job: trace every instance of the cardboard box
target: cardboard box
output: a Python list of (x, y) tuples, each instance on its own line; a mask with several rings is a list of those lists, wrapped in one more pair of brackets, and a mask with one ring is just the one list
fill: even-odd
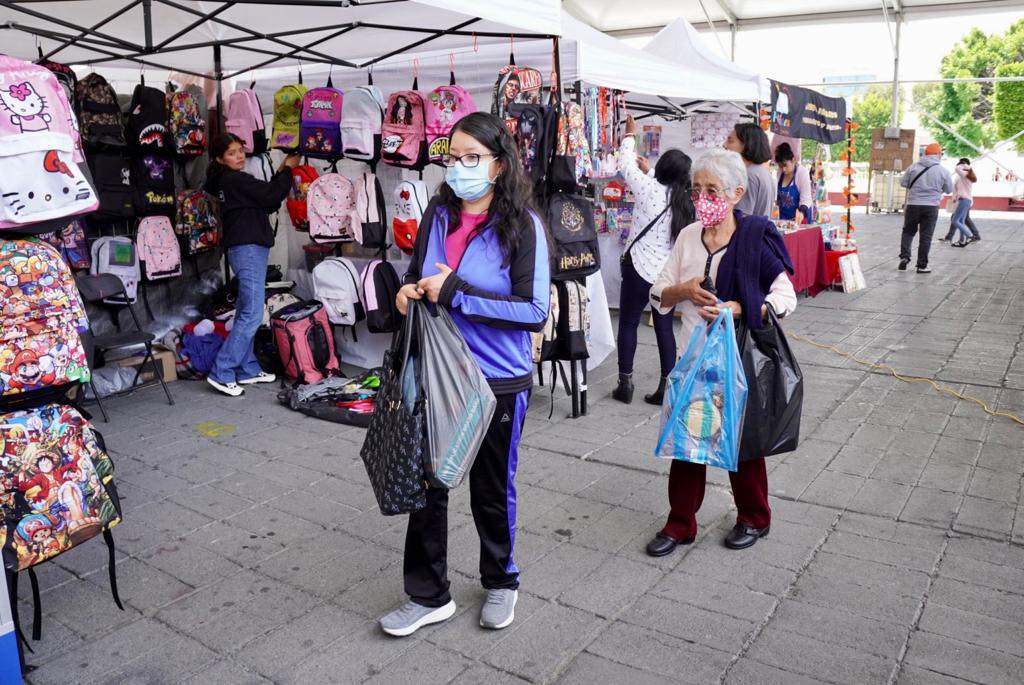
[[(154, 348), (154, 362), (160, 365), (165, 383), (177, 380), (174, 354), (168, 350)], [(108, 359), (106, 364), (136, 369), (143, 362), (144, 354), (116, 359)], [(150, 382), (156, 380), (152, 364), (147, 364), (140, 377), (141, 382)]]

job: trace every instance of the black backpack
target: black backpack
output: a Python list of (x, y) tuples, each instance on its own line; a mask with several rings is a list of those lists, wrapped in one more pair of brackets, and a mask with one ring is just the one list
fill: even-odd
[(580, 279), (597, 272), (600, 268), (600, 255), (593, 214), (593, 206), (591, 201), (581, 196), (555, 193), (548, 200), (547, 222), (553, 241), (551, 268), (551, 280)]
[(95, 153), (88, 156), (89, 165), (97, 191), (99, 200), (99, 208), (89, 218), (101, 222), (121, 222), (135, 216), (134, 191), (132, 185), (131, 160), (115, 152)]
[(177, 210), (176, 203), (173, 165), (171, 159), (161, 155), (147, 154), (133, 160), (132, 178), (135, 189), (135, 208), (139, 216), (163, 215), (174, 218)]
[(364, 296), (364, 305), (368, 330), (373, 333), (387, 333), (399, 330), (401, 323), (401, 316), (397, 308), (396, 299), (401, 283), (396, 271), (391, 263), (383, 260), (373, 260), (364, 268), (361, 278)]
[(510, 120), (514, 126), (513, 134), (519, 148), (524, 170), (533, 183), (537, 191), (543, 191), (557, 138), (558, 117), (554, 107), (531, 104), (512, 104), (509, 108)]
[(125, 135), (129, 149), (134, 155), (144, 155), (148, 154), (169, 155), (173, 153), (167, 132), (168, 114), (165, 94), (157, 89), (140, 84), (135, 87), (126, 118)]

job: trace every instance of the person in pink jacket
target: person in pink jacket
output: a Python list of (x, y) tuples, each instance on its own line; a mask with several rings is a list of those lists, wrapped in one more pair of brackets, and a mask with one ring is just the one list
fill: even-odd
[[(951, 245), (955, 247), (964, 247), (971, 242), (981, 240), (980, 235), (969, 214), (973, 201), (973, 186), (977, 179), (976, 174), (972, 171), (970, 159), (961, 158), (955, 168), (956, 180), (951, 205), (953, 213), (948, 234), (941, 240), (947, 242), (952, 240), (954, 233), (959, 230), (961, 234), (961, 240)], [(962, 204), (966, 207), (961, 209)]]

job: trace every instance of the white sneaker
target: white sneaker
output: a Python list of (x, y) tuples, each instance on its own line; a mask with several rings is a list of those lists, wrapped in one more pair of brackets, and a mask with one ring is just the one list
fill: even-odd
[(272, 383), (276, 381), (276, 376), (270, 373), (262, 372), (260, 374), (254, 377), (236, 381), (240, 385), (246, 385), (262, 383)]
[(244, 394), (244, 388), (234, 382), (228, 383), (221, 383), (208, 376), (206, 380), (213, 387), (222, 393), (233, 397), (237, 397)]
[(421, 605), (409, 600), (403, 606), (379, 619), (382, 630), (387, 634), (398, 637), (404, 637), (412, 634), (422, 627), (431, 624), (446, 621), (454, 615), (456, 608), (454, 601), (450, 601), (446, 605), (434, 608)]
[(509, 589), (489, 589), (480, 613), (480, 625), (485, 628), (496, 630), (505, 628), (514, 621), (514, 610), (518, 596), (517, 590)]

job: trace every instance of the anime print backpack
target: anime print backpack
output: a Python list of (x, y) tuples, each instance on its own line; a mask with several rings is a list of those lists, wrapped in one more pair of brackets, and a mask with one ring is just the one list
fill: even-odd
[(355, 210), (355, 199), (353, 183), (343, 175), (336, 173), (327, 173), (320, 176), (310, 184), (307, 195), (307, 209), (309, 220), (309, 237), (316, 243), (328, 243), (350, 241), (354, 238), (354, 226), (359, 220)]
[(61, 229), (41, 237), (58, 250), (62, 258), (71, 269), (88, 269), (91, 265), (91, 257), (85, 231), (85, 221), (81, 219), (74, 219)]
[(134, 158), (131, 177), (135, 191), (134, 201), (136, 214), (140, 216), (162, 215), (170, 217), (175, 216), (175, 182), (172, 159), (161, 154), (148, 154)]
[(164, 215), (157, 217), (146, 217), (140, 220), (137, 232), (136, 245), (143, 275), (149, 280), (156, 280), (180, 276), (182, 272), (181, 255), (179, 243), (170, 219)]
[(394, 205), (394, 213), (392, 221), (392, 228), (394, 239), (394, 244), (407, 254), (412, 253), (421, 221), (429, 201), (427, 187), (424, 182), (418, 181), (403, 181), (397, 185), (393, 193)]
[(426, 104), (426, 119), (425, 123), (428, 151), (428, 160), (433, 163), (441, 163), (444, 157), (449, 152), (450, 136), (455, 123), (468, 114), (478, 110), (469, 92), (461, 86), (455, 84), (453, 73), (451, 84), (439, 86), (429, 93)]
[(551, 272), (552, 281), (582, 278), (597, 272), (600, 268), (600, 255), (597, 235), (594, 223), (592, 202), (584, 197), (559, 193), (555, 193), (548, 200), (547, 223), (553, 242)]
[(543, 80), (541, 73), (536, 69), (516, 66), (513, 62), (500, 70), (493, 92), (492, 98), (491, 113), (505, 119), (509, 118), (509, 108), (513, 103), (540, 105)]
[(201, 104), (202, 92), (197, 88), (190, 86), (167, 95), (167, 106), (169, 117), (169, 136), (174, 154), (183, 157), (193, 157), (202, 155), (207, 149), (206, 119)]
[(332, 87), (329, 81), (327, 86), (309, 89), (303, 97), (302, 102), (298, 150), (308, 156), (326, 159), (337, 159), (341, 157), (341, 132), (340, 127), (343, 108), (343, 93)]
[(524, 170), (534, 183), (535, 187), (538, 191), (543, 190), (544, 184), (557, 141), (558, 119), (557, 113), (554, 107), (528, 104), (514, 104), (509, 107), (509, 117), (506, 121), (518, 145)]
[[(68, 217), (94, 210), (98, 205), (96, 193), (80, 165), (84, 161), (79, 142), (79, 137), (71, 107), (54, 75), (42, 67), (9, 57), (0, 55), (0, 176), (3, 196), (0, 205), (0, 230), (7, 228), (25, 229), (32, 224)], [(57, 227), (52, 225), (40, 232), (47, 232)]]
[(355, 87), (346, 92), (342, 111), (341, 130), (342, 149), (345, 157), (371, 163), (379, 160), (381, 144), (381, 133), (384, 116), (385, 102), (381, 91), (373, 85)]
[(267, 151), (267, 141), (264, 118), (261, 107), (255, 92), (250, 89), (241, 89), (231, 94), (228, 100), (224, 125), (226, 131), (239, 137), (243, 142), (243, 149), (247, 155), (260, 154)]
[(350, 259), (339, 257), (333, 257), (324, 260), (314, 268), (312, 274), (314, 298), (323, 304), (329, 321), (336, 325), (352, 326), (366, 318), (359, 290), (359, 274)]
[(425, 123), (425, 107), (423, 95), (415, 90), (414, 84), (414, 90), (400, 91), (390, 94), (387, 104), (381, 135), (381, 159), (389, 165), (421, 171), (427, 163), (427, 147)]
[(287, 306), (275, 312), (271, 319), (271, 327), (276, 345), (288, 379), (303, 385), (316, 382), (328, 376), (339, 375), (341, 370), (335, 349), (333, 333), (324, 306), (319, 302), (313, 300)]
[(353, 222), (353, 232), (356, 241), (366, 248), (381, 250), (387, 248), (387, 231), (385, 202), (381, 185), (375, 174), (365, 171), (355, 183), (355, 200), (357, 220)]
[(301, 83), (282, 86), (274, 95), (272, 130), (270, 146), (275, 149), (293, 151), (298, 149), (303, 98), (309, 89)]
[(381, 260), (372, 260), (363, 270), (360, 283), (363, 293), (363, 300), (368, 330), (372, 333), (389, 333), (398, 330), (401, 324), (401, 316), (397, 308), (396, 299), (401, 283), (393, 265), (389, 262)]
[(315, 168), (309, 165), (298, 165), (292, 171), (292, 185), (286, 200), (286, 207), (292, 224), (296, 231), (309, 232), (308, 202), (307, 204), (309, 187), (319, 176)]
[(52, 245), (36, 239), (18, 240), (0, 238), (0, 318), (3, 322), (0, 332), (0, 411), (8, 410), (7, 401), (47, 394), (51, 389), (90, 380), (88, 361), (80, 336), (89, 326), (84, 307), (70, 270)]
[(220, 243), (221, 228), (216, 201), (209, 194), (202, 190), (184, 190), (178, 192), (176, 198), (176, 218), (174, 230), (184, 241), (188, 254), (193, 255), (216, 248)]
[[(128, 236), (104, 236), (97, 239), (92, 245), (92, 265), (90, 270), (92, 274), (108, 273), (116, 276), (122, 281), (129, 303), (134, 304), (137, 298), (138, 285), (141, 278), (139, 258), (135, 243)], [(113, 297), (102, 300), (109, 304), (126, 304), (120, 297)]]
[(139, 84), (135, 88), (126, 114), (125, 135), (129, 151), (134, 155), (153, 155), (168, 156), (173, 152), (167, 133), (168, 114), (167, 105), (167, 95), (158, 89)]
[(97, 150), (109, 147), (116, 148), (124, 148), (126, 144), (124, 133), (122, 114), (115, 91), (103, 77), (96, 73), (91, 73), (79, 81), (76, 90), (76, 97), (82, 142), (87, 150)]

